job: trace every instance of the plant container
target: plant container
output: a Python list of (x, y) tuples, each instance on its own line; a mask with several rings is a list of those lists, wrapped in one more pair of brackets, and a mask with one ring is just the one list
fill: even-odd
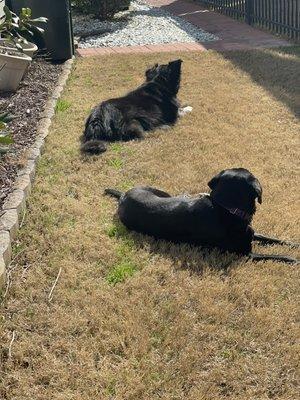
[(27, 55), (16, 50), (9, 49), (5, 48), (0, 48), (0, 91), (11, 92), (16, 91), (24, 74), (26, 71), (32, 60), (32, 58)]

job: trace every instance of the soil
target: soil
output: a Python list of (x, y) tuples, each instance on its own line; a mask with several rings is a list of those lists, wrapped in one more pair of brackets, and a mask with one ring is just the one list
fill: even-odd
[(4, 155), (0, 155), (0, 208), (7, 196), (12, 190), (18, 170), (24, 165), (25, 155), (26, 149), (35, 141), (38, 123), (46, 102), (50, 94), (55, 87), (62, 68), (61, 64), (54, 64), (42, 58), (37, 58), (30, 66), (16, 93), (0, 93), (0, 112), (8, 112), (15, 117), (12, 122), (9, 123), (8, 127), (15, 142), (9, 147), (9, 152)]

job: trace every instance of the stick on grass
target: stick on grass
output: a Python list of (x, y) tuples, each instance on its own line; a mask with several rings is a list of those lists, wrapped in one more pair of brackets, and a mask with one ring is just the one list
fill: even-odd
[(8, 354), (9, 358), (13, 357), (12, 356), (12, 352), (11, 349), (12, 351), (12, 346), (15, 339), (15, 331), (13, 331), (12, 334), (12, 338), (9, 345)]
[(54, 283), (51, 289), (48, 297), (48, 301), (51, 302), (53, 298), (53, 296), (52, 295), (55, 288), (58, 282), (59, 278), (61, 274), (62, 268), (60, 267), (58, 274)]

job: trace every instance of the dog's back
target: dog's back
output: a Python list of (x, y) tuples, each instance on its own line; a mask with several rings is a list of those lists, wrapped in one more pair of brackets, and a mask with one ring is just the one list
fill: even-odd
[(169, 197), (156, 194), (156, 189), (145, 187), (137, 187), (125, 193), (119, 200), (118, 214), (122, 223), (130, 229), (159, 238), (176, 242), (181, 242), (197, 244), (203, 244), (207, 243), (214, 244), (219, 242), (226, 234), (212, 203), (209, 195), (193, 198), (182, 196)]

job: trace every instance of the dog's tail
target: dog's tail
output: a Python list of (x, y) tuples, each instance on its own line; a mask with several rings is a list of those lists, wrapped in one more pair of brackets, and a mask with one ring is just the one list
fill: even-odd
[(249, 256), (252, 261), (265, 261), (269, 260), (286, 263), (291, 264), (299, 265), (300, 261), (299, 260), (288, 256), (282, 255), (268, 255), (264, 254), (250, 253)]
[(110, 142), (118, 140), (122, 140), (122, 131), (123, 121), (121, 112), (112, 104), (108, 103), (103, 103), (94, 109), (86, 121), (85, 130), (81, 139), (82, 143), (81, 148), (81, 152), (89, 154), (101, 154), (107, 150), (106, 142)]
[(91, 155), (98, 155), (106, 151), (107, 150), (106, 143), (100, 140), (94, 139), (90, 140), (89, 140), (81, 144), (81, 152)]
[(104, 194), (109, 195), (119, 200), (120, 198), (123, 194), (124, 193), (120, 191), (115, 189), (107, 188), (109, 189), (105, 189)]
[(103, 124), (102, 124), (101, 120), (97, 118), (93, 118), (93, 115), (91, 115), (86, 122), (85, 130), (83, 135), (81, 139), (82, 142), (81, 147), (81, 152), (91, 155), (97, 155), (102, 153), (106, 151), (107, 149), (105, 142), (99, 137), (104, 130)]

